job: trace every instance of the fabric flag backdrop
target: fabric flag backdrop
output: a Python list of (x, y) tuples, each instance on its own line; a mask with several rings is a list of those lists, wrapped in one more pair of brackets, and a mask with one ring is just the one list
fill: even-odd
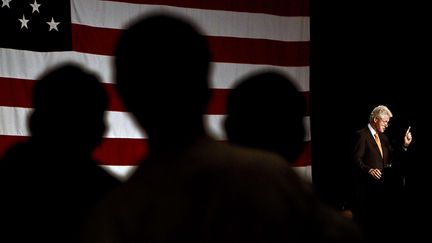
[[(0, 41), (0, 156), (14, 143), (24, 140), (30, 135), (26, 124), (28, 114), (32, 111), (31, 90), (35, 80), (47, 69), (66, 61), (75, 62), (98, 74), (110, 95), (111, 100), (107, 117), (109, 129), (105, 135), (103, 143), (95, 153), (95, 157), (101, 161), (101, 166), (124, 178), (133, 170), (141, 157), (146, 155), (146, 136), (133, 121), (122, 105), (113, 87), (113, 48), (122, 29), (132, 20), (145, 13), (162, 10), (185, 16), (197, 24), (208, 38), (214, 57), (211, 85), (213, 98), (205, 115), (210, 133), (220, 140), (225, 139), (222, 123), (224, 118), (225, 100), (230, 88), (243, 76), (253, 71), (270, 68), (282, 71), (294, 78), (298, 87), (309, 102), (309, 52), (310, 30), (309, 0), (219, 0), (211, 1), (189, 0), (116, 0), (112, 1), (90, 0), (1, 0), (0, 17), (1, 36)], [(310, 138), (309, 111), (304, 119), (307, 126), (306, 149), (295, 165), (300, 174), (311, 179)]]

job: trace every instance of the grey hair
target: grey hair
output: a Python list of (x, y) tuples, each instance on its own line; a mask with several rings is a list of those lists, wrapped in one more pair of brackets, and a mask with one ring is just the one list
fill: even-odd
[(371, 123), (375, 118), (382, 118), (386, 115), (391, 118), (393, 116), (391, 111), (385, 106), (384, 105), (380, 105), (376, 107), (375, 107), (372, 111), (370, 115), (369, 121), (370, 119)]

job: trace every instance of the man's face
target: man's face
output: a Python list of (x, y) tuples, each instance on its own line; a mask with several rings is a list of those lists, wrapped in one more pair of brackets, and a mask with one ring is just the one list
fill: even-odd
[(390, 117), (387, 115), (385, 115), (380, 118), (378, 117), (374, 119), (374, 127), (377, 132), (382, 133), (383, 133), (388, 126), (390, 121)]

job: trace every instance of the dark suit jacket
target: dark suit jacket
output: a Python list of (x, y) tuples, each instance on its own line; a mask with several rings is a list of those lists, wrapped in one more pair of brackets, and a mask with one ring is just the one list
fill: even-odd
[[(366, 127), (356, 132), (356, 137), (353, 154), (353, 161), (357, 170), (356, 176), (357, 192), (363, 194), (367, 191), (376, 191), (377, 194), (382, 194), (385, 189), (387, 192), (400, 190), (403, 185), (404, 176), (403, 175), (403, 151), (402, 146), (393, 146), (388, 138), (385, 134), (379, 134), (380, 139), (383, 152), (383, 158), (381, 155), (378, 147), (368, 127)], [(373, 178), (368, 172), (372, 168), (377, 168), (381, 170), (383, 176), (378, 180)], [(378, 188), (377, 185), (381, 185)]]
[(389, 141), (389, 140), (385, 134), (379, 134), (380, 139), (383, 152), (383, 158), (381, 155), (378, 146), (373, 137), (368, 127), (358, 130), (356, 134), (357, 135), (354, 149), (354, 162), (360, 169), (366, 173), (372, 168), (384, 169), (385, 165), (390, 165), (393, 160), (393, 149)]
[[(356, 169), (353, 200), (350, 205), (354, 211), (354, 218), (365, 231), (367, 236), (373, 238), (382, 236), (393, 230), (397, 220), (392, 220), (398, 215), (400, 198), (403, 182), (403, 177), (401, 173), (400, 162), (402, 147), (398, 151), (397, 146), (392, 146), (388, 137), (384, 134), (379, 134), (383, 152), (383, 158), (381, 155), (378, 147), (368, 127), (366, 127), (356, 132), (356, 137), (353, 154), (353, 159)], [(368, 172), (372, 168), (377, 168), (381, 170), (382, 174), (380, 179), (373, 178)]]

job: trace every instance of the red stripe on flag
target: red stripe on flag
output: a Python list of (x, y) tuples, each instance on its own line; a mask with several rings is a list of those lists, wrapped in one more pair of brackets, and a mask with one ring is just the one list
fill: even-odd
[[(212, 89), (212, 97), (210, 101), (208, 106), (208, 110), (207, 114), (221, 115), (226, 114), (226, 106), (227, 100), (230, 90), (231, 89)], [(306, 102), (307, 103), (305, 116), (309, 116), (310, 112), (309, 107), (310, 100), (309, 102), (309, 92), (302, 92)]]
[(212, 89), (212, 96), (208, 104), (208, 105), (207, 109), (209, 114), (216, 114), (220, 115), (225, 114), (227, 99), (227, 94), (228, 96), (230, 90), (228, 89)]
[[(94, 153), (94, 158), (98, 160), (101, 165), (129, 166), (134, 165), (138, 165), (140, 161), (148, 155), (148, 145), (146, 139), (110, 138), (104, 138), (101, 145), (96, 150)], [(15, 143), (24, 141), (29, 137), (25, 136), (12, 136), (0, 135), (0, 158), (8, 148)], [(310, 142), (305, 142), (305, 149), (300, 157), (294, 164), (294, 166), (306, 166), (311, 165), (310, 161)]]
[(309, 141), (305, 142), (305, 146), (304, 149), (299, 157), (293, 164), (294, 167), (298, 167), (307, 166), (311, 165), (311, 143), (312, 142)]
[(214, 61), (219, 62), (258, 64), (264, 64), (282, 66), (309, 66), (309, 41), (304, 41), (288, 42), (271, 40), (257, 39), (251, 39), (228, 37), (208, 37)]
[[(126, 139), (112, 138), (110, 139), (106, 138), (98, 149), (95, 153), (95, 158), (101, 161), (101, 165), (136, 165), (144, 158), (148, 155), (148, 145), (146, 139)], [(305, 142), (305, 148), (303, 152), (299, 158), (294, 164), (294, 166), (306, 166), (311, 165), (310, 161), (310, 142)]]
[[(35, 82), (34, 80), (7, 78), (0, 77), (0, 106), (11, 106), (28, 108), (32, 108), (31, 94), (31, 90)], [(207, 114), (216, 115), (221, 115), (225, 114), (227, 97), (229, 93), (230, 89), (211, 89), (212, 97), (208, 106)], [(115, 89), (115, 85), (104, 83), (104, 87), (108, 93), (110, 99), (108, 109), (110, 111), (126, 111), (124, 106)], [(309, 102), (309, 92), (303, 92), (307, 103)], [(308, 109), (305, 115), (309, 115), (309, 111)], [(307, 106), (309, 109), (309, 104)]]
[[(142, 158), (146, 156), (148, 152), (146, 139), (133, 139), (111, 138), (104, 138), (100, 146), (95, 150), (94, 154), (94, 158), (98, 160), (101, 165), (137, 165)], [(0, 135), (0, 159), (10, 147), (17, 143), (25, 141), (30, 137), (26, 136), (16, 136)]]
[(32, 104), (31, 97), (32, 89), (34, 84), (34, 80), (16, 79), (14, 78), (0, 77), (0, 106), (6, 106), (27, 107), (31, 107), (31, 102)]
[(202, 9), (222, 10), (233, 11), (259, 13), (265, 13), (284, 16), (309, 16), (309, 0), (273, 0), (270, 5), (268, 0), (235, 0), (237, 1), (229, 0), (203, 1), (201, 0), (111, 0), (113, 1), (129, 3), (133, 3), (161, 5), (167, 5), (179, 7), (184, 7)]
[[(0, 106), (4, 106), (19, 107), (29, 108), (33, 107), (32, 102), (32, 90), (36, 80), (34, 80), (11, 78), (0, 77)], [(109, 101), (108, 110), (113, 111), (125, 111), (124, 105), (122, 103), (115, 89), (114, 85), (105, 83), (103, 85), (107, 92), (109, 96)]]
[(126, 111), (126, 108), (125, 108), (123, 103), (120, 98), (119, 95), (115, 89), (115, 85), (111, 84), (104, 83), (104, 87), (107, 92), (109, 97), (109, 101), (108, 110), (111, 111)]
[(95, 54), (106, 55), (113, 56), (114, 52), (114, 48), (122, 31), (123, 30), (118, 29), (102, 28), (87, 26), (78, 24), (72, 24), (72, 49), (79, 52)]
[(6, 151), (13, 145), (19, 142), (23, 142), (27, 140), (29, 138), (26, 136), (14, 136), (4, 135), (0, 135), (0, 158), (2, 158)]
[(116, 138), (104, 138), (101, 145), (95, 150), (94, 155), (95, 159), (99, 160), (101, 165), (137, 165), (143, 158), (147, 156), (148, 152), (148, 147), (146, 139), (138, 139)]
[[(208, 38), (213, 55), (213, 62), (253, 64), (262, 64), (282, 66), (309, 66), (309, 41), (294, 41), (292, 42), (258, 39), (227, 37), (219, 37), (209, 36)], [(114, 51), (114, 47), (122, 30), (117, 29), (101, 28), (76, 24), (72, 24), (72, 36), (73, 50), (79, 52), (95, 54), (112, 56)]]
[(307, 92), (302, 92), (302, 93), (304, 97), (306, 108), (306, 114), (304, 115), (309, 116), (310, 116), (311, 113), (310, 108), (311, 108), (310, 103), (311, 102), (310, 99), (310, 93), (309, 91)]

